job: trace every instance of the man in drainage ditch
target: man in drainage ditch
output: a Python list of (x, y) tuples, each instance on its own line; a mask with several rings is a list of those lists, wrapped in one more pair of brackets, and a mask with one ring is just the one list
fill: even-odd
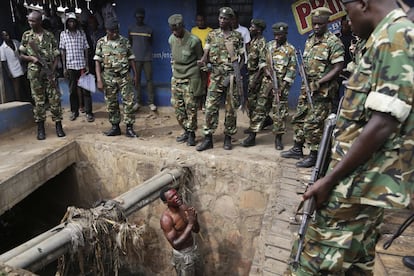
[(169, 187), (165, 187), (160, 192), (160, 199), (167, 205), (167, 209), (163, 213), (160, 220), (160, 225), (166, 238), (173, 248), (173, 252), (172, 263), (176, 271), (178, 276), (188, 276), (203, 275), (203, 271), (200, 256), (192, 233), (198, 233), (200, 229), (197, 217), (197, 213), (194, 208), (183, 203), (181, 195), (173, 188)]

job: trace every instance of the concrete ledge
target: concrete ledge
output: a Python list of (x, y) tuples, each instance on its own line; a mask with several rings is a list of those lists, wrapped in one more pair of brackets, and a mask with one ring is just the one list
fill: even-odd
[(0, 135), (21, 130), (27, 128), (27, 126), (34, 124), (33, 113), (33, 108), (31, 103), (25, 102), (10, 102), (8, 103), (0, 104)]

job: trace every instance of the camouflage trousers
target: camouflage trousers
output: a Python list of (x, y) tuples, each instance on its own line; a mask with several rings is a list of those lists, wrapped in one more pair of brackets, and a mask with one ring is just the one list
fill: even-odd
[(176, 118), (179, 124), (184, 130), (194, 132), (197, 130), (197, 109), (198, 105), (195, 97), (193, 89), (191, 89), (191, 79), (177, 79), (172, 76), (171, 85), (171, 105), (174, 107)]
[(125, 124), (134, 124), (135, 120), (135, 114), (133, 109), (134, 103), (134, 94), (133, 83), (131, 77), (129, 73), (122, 75), (115, 73), (104, 71), (102, 76), (104, 84), (104, 93), (107, 110), (109, 114), (109, 120), (111, 124), (119, 124), (121, 120), (121, 116), (118, 98), (118, 91), (120, 91), (122, 99), (123, 106), (124, 120), (123, 120)]
[(33, 110), (35, 122), (41, 122), (46, 120), (46, 108), (45, 104), (47, 98), (48, 99), (50, 111), (51, 111), (53, 121), (61, 121), (62, 119), (61, 96), (60, 92), (57, 88), (58, 84), (56, 80), (54, 83), (45, 77), (39, 77), (34, 77), (30, 79), (30, 83), (31, 93), (33, 99), (35, 103)]
[[(379, 229), (383, 219), (383, 208), (367, 205), (343, 203), (331, 200), (327, 206), (316, 212), (316, 221), (310, 225), (305, 236), (305, 245), (300, 258), (300, 263), (296, 272), (291, 266), (285, 275), (373, 275), (373, 271), (375, 254), (375, 247), (379, 237)], [(294, 259), (297, 251), (298, 241), (295, 241), (291, 254), (291, 259)]]
[(313, 111), (309, 106), (305, 97), (300, 96), (296, 110), (296, 112), (292, 119), (293, 128), (294, 132), (294, 141), (301, 144), (307, 143), (309, 145), (309, 149), (316, 152), (319, 148), (319, 144), (323, 134), (324, 122), (328, 115), (331, 109), (331, 99), (325, 99), (320, 100), (316, 99), (313, 99)]
[(225, 109), (224, 132), (225, 135), (232, 135), (236, 134), (237, 130), (237, 109), (239, 105), (239, 96), (237, 93), (236, 84), (233, 80), (233, 84), (229, 83), (228, 86), (224, 86), (226, 76), (220, 76), (211, 74), (211, 78), (206, 100), (205, 109), (205, 124), (203, 127), (203, 134), (206, 135), (213, 134), (218, 127), (219, 115), (219, 110), (221, 102), (223, 97), (225, 97)]
[(201, 259), (199, 254), (197, 245), (195, 244), (188, 248), (181, 250), (177, 250), (173, 249), (172, 263), (175, 269), (178, 276), (203, 276), (203, 269)]

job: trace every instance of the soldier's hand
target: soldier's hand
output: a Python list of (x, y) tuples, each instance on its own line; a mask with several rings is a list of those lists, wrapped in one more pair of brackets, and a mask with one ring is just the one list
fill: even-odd
[(326, 204), (331, 193), (331, 190), (334, 184), (330, 177), (326, 176), (318, 180), (312, 185), (311, 185), (303, 195), (303, 200), (309, 199), (313, 196), (315, 197), (316, 207), (318, 210)]

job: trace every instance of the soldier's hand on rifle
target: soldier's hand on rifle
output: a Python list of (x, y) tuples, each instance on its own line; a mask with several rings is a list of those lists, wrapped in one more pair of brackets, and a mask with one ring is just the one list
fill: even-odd
[(308, 187), (307, 191), (303, 194), (303, 200), (307, 200), (313, 196), (315, 197), (316, 206), (316, 209), (319, 209), (324, 206), (324, 205), (327, 201), (331, 193), (331, 191), (332, 187), (336, 184), (334, 180), (329, 177), (329, 175), (319, 179), (312, 185), (308, 186)]

